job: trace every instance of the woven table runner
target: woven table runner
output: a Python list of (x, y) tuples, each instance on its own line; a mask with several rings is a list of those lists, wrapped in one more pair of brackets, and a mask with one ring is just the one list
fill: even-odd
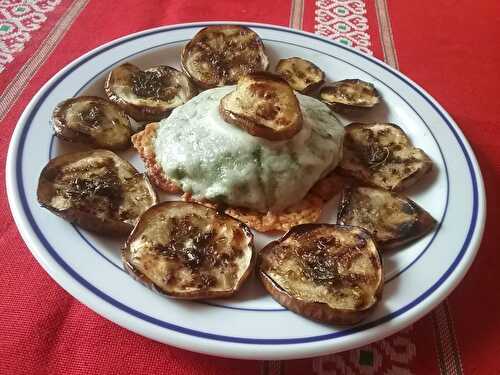
[[(431, 1), (359, 0), (282, 0), (224, 1), (220, 0), (180, 1), (132, 1), (44, 0), (18, 1), (0, 0), (0, 180), (0, 248), (3, 254), (0, 274), (0, 374), (261, 374), (265, 375), (402, 374), (500, 374), (500, 295), (497, 289), (500, 258), (497, 253), (500, 231), (493, 229), (495, 221), (500, 219), (498, 195), (500, 162), (500, 134), (497, 114), (500, 103), (497, 92), (500, 81), (500, 4), (492, 0)], [(101, 317), (77, 301), (54, 282), (34, 259), (20, 237), (9, 210), (5, 188), (5, 159), (11, 135), (24, 108), (40, 87), (65, 65), (82, 54), (104, 43), (127, 34), (159, 26), (188, 22), (221, 20), (269, 23), (313, 32), (354, 48), (385, 61), (417, 82), (439, 101), (459, 125), (474, 148), (484, 176), (488, 197), (488, 218), (484, 239), (476, 260), (465, 279), (449, 298), (423, 319), (395, 335), (355, 350), (311, 359), (284, 361), (247, 361), (219, 358), (198, 354), (155, 342), (128, 331)]]

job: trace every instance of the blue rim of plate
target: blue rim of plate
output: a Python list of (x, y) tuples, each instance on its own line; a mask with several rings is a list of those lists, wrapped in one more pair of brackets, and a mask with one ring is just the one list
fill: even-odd
[[(464, 242), (453, 262), (438, 280), (416, 299), (399, 309), (376, 320), (362, 324), (340, 331), (328, 334), (308, 337), (280, 339), (260, 339), (228, 336), (209, 333), (180, 326), (157, 319), (127, 306), (100, 290), (86, 280), (62, 259), (45, 237), (36, 223), (30, 210), (22, 180), (22, 166), (16, 164), (16, 181), (22, 208), (31, 227), (38, 239), (56, 262), (60, 266), (81, 285), (98, 297), (122, 311), (144, 321), (166, 329), (196, 337), (226, 342), (259, 345), (270, 345), (299, 344), (329, 340), (354, 334), (372, 328), (395, 318), (415, 307), (430, 296), (440, 285), (444, 283), (457, 267), (469, 248), (470, 243), (477, 227), (479, 204), (479, 194), (477, 178), (473, 163), (465, 145), (454, 127), (442, 110), (432, 102), (426, 94), (400, 74), (374, 59), (347, 47), (317, 36), (288, 29), (266, 25), (240, 23), (251, 27), (286, 32), (314, 39), (348, 51), (377, 65), (408, 85), (426, 101), (444, 121), (454, 136), (464, 155), (468, 168), (471, 180), (473, 196), (472, 203), (472, 215)], [(99, 54), (126, 42), (154, 34), (189, 28), (198, 28), (211, 25), (214, 23), (183, 25), (166, 28), (155, 29), (125, 38), (92, 51), (76, 64), (73, 65), (46, 88), (43, 96), (39, 98), (28, 115), (24, 123), (31, 124), (34, 116), (38, 111), (44, 99), (54, 88), (58, 83), (79, 66)], [(15, 158), (17, 164), (23, 160), (24, 144), (29, 126), (23, 126)]]

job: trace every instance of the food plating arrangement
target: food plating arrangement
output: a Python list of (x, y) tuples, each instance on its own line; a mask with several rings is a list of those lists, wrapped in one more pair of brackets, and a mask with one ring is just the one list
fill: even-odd
[[(162, 295), (178, 299), (229, 298), (237, 293), (247, 280), (255, 275), (269, 294), (284, 307), (307, 318), (336, 325), (353, 325), (364, 319), (382, 299), (384, 282), (383, 251), (404, 251), (404, 246), (431, 232), (438, 225), (434, 217), (403, 193), (433, 169), (433, 160), (414, 144), (400, 126), (390, 123), (354, 122), (344, 127), (335, 116), (369, 112), (384, 100), (373, 83), (350, 77), (330, 83), (319, 65), (297, 56), (281, 59), (272, 72), (263, 41), (252, 29), (236, 25), (212, 26), (202, 29), (184, 46), (180, 58), (182, 71), (163, 65), (143, 69), (128, 62), (115, 67), (108, 73), (104, 89), (107, 97), (81, 96), (65, 100), (54, 108), (51, 121), (55, 136), (69, 144), (85, 144), (89, 150), (63, 154), (51, 160), (40, 173), (37, 192), (38, 202), (53, 213), (87, 230), (106, 236), (124, 237), (121, 255), (124, 267), (132, 277)], [(146, 174), (141, 173), (117, 153), (135, 147), (144, 163)], [(319, 223), (323, 206), (338, 198), (337, 223)], [(254, 231), (281, 234), (280, 238), (257, 250), (254, 243)], [(162, 193), (176, 194), (180, 200), (163, 201)]]

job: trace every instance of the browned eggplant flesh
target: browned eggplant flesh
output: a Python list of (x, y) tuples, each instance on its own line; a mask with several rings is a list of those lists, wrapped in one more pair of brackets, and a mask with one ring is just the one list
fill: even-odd
[(382, 263), (376, 246), (369, 233), (358, 227), (329, 224), (302, 224), (294, 227), (280, 239), (272, 242), (260, 251), (257, 272), (264, 286), (274, 299), (287, 308), (301, 315), (316, 320), (336, 324), (355, 324), (367, 316), (381, 298), (383, 283)]
[(292, 89), (285, 80), (278, 76), (267, 72), (259, 72), (243, 76), (238, 82), (236, 89), (225, 96), (220, 100), (219, 112), (225, 121), (242, 128), (250, 134), (259, 137), (275, 141), (290, 139), (302, 129), (302, 116), (299, 102)]
[(269, 63), (262, 41), (256, 33), (247, 27), (235, 25), (220, 25), (207, 27), (199, 31), (183, 49), (181, 59), (183, 69), (197, 85), (204, 89), (233, 84), (237, 82), (239, 78), (245, 74), (258, 71), (265, 71)]
[(432, 169), (432, 161), (421, 149), (413, 147), (408, 137), (400, 127), (394, 124), (386, 123), (352, 123), (345, 127), (344, 153), (339, 170), (343, 173), (358, 179), (368, 185), (390, 190), (402, 190), (414, 184), (423, 176)]
[(56, 136), (67, 141), (88, 144), (97, 148), (102, 148), (114, 150), (119, 150), (128, 148), (131, 143), (130, 139), (132, 132), (129, 119), (125, 112), (117, 105), (105, 99), (94, 96), (81, 96), (65, 100), (57, 105), (54, 110), (52, 116), (52, 125)]
[(357, 186), (344, 189), (339, 205), (337, 224), (359, 226), (370, 232), (380, 249), (392, 249), (406, 244), (429, 233), (436, 225), (436, 221), (431, 215), (412, 200), (399, 194), (376, 188)]
[(252, 270), (254, 263), (253, 235), (247, 226), (240, 222), (215, 210), (198, 204), (178, 201), (174, 202), (163, 202), (151, 208), (143, 214), (127, 241), (122, 253), (123, 263), (128, 272), (136, 279), (154, 290), (167, 296), (184, 299), (198, 299), (228, 297), (237, 292)]
[(63, 155), (51, 160), (42, 171), (39, 180), (37, 192), (38, 201), (44, 207), (63, 218), (85, 229), (109, 236), (126, 235), (130, 233), (139, 216), (151, 206), (157, 203), (157, 197), (146, 176), (138, 172), (133, 166), (109, 150), (94, 150), (93, 151), (72, 153)]
[(371, 108), (380, 102), (379, 94), (372, 83), (367, 82), (357, 79), (348, 79), (336, 82), (329, 86), (324, 86), (320, 91), (320, 99), (334, 110), (339, 112), (360, 109), (364, 109)]
[(137, 121), (158, 121), (168, 116), (171, 110), (185, 103), (194, 96), (197, 92), (195, 87), (184, 73), (172, 67), (161, 65), (142, 70), (138, 67), (130, 63), (125, 63), (115, 68), (109, 73), (105, 85), (105, 90), (109, 99), (117, 104), (130, 116)]
[(276, 73), (284, 78), (294, 90), (298, 91), (304, 94), (307, 94), (319, 87), (324, 82), (325, 76), (323, 71), (310, 61), (297, 57), (292, 57), (285, 59), (281, 59), (276, 66)]

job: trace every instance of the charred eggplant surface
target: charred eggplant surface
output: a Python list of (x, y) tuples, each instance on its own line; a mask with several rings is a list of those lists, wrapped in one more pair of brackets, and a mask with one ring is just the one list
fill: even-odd
[(333, 83), (331, 86), (324, 86), (320, 91), (320, 99), (331, 107), (333, 111), (342, 112), (371, 108), (380, 102), (379, 95), (373, 84), (357, 79), (348, 79)]
[(195, 203), (179, 202), (163, 202), (151, 208), (143, 214), (127, 241), (122, 253), (123, 264), (130, 274), (142, 283), (167, 296), (184, 299), (198, 299), (228, 297), (237, 292), (252, 270), (254, 261), (253, 236), (248, 228), (242, 223), (213, 209)]
[(171, 67), (162, 65), (142, 70), (133, 64), (125, 63), (113, 69), (109, 74), (105, 84), (105, 90), (109, 99), (121, 107), (129, 115), (137, 121), (157, 121), (168, 116), (171, 110), (183, 104), (196, 95), (196, 89), (187, 76), (182, 72)]
[(347, 187), (343, 192), (339, 206), (337, 224), (359, 226), (370, 232), (380, 248), (389, 249), (399, 247), (425, 235), (436, 226), (436, 222), (432, 216), (412, 200), (401, 195), (381, 189), (366, 187)]
[(344, 155), (339, 167), (340, 171), (369, 185), (389, 190), (402, 190), (414, 184), (424, 175), (431, 170), (433, 162), (421, 149), (413, 147), (405, 132), (398, 125), (387, 123), (353, 123), (345, 127), (346, 133), (344, 141)]
[(278, 62), (276, 69), (276, 73), (284, 78), (294, 90), (298, 91), (304, 94), (307, 94), (319, 87), (324, 81), (325, 75), (323, 71), (310, 61), (297, 57), (290, 57), (292, 58), (282, 59)]
[(82, 97), (70, 98), (60, 103), (55, 107), (52, 117), (52, 125), (56, 136), (66, 141), (87, 144), (100, 148), (115, 150), (120, 150), (128, 148), (131, 143), (130, 138), (132, 134), (129, 119), (124, 111), (117, 105), (105, 99), (94, 96), (80, 96)]
[(274, 299), (287, 308), (303, 316), (320, 321), (336, 324), (355, 324), (367, 316), (381, 298), (383, 283), (382, 264), (376, 246), (369, 233), (358, 227), (329, 224), (303, 224), (293, 228), (279, 240), (272, 242), (259, 252), (258, 274), (264, 286)]
[(298, 100), (290, 86), (280, 77), (270, 73), (260, 72), (246, 75), (239, 80), (236, 89), (221, 99), (219, 109), (220, 114), (225, 121), (242, 128), (252, 135), (275, 141), (290, 139), (302, 129), (302, 115)]
[(113, 236), (129, 234), (140, 215), (148, 208), (157, 202), (156, 194), (146, 176), (138, 172), (133, 166), (110, 151), (104, 150), (94, 150), (94, 151), (66, 154), (53, 159), (45, 166), (40, 175), (37, 192), (38, 201), (41, 205), (59, 216), (88, 230), (105, 235)]
[(197, 85), (205, 89), (232, 84), (236, 83), (240, 77), (248, 73), (267, 70), (269, 62), (264, 50), (264, 46), (259, 36), (252, 30), (244, 26), (228, 25), (206, 27), (198, 32), (184, 48), (181, 57), (181, 62), (184, 70)]

